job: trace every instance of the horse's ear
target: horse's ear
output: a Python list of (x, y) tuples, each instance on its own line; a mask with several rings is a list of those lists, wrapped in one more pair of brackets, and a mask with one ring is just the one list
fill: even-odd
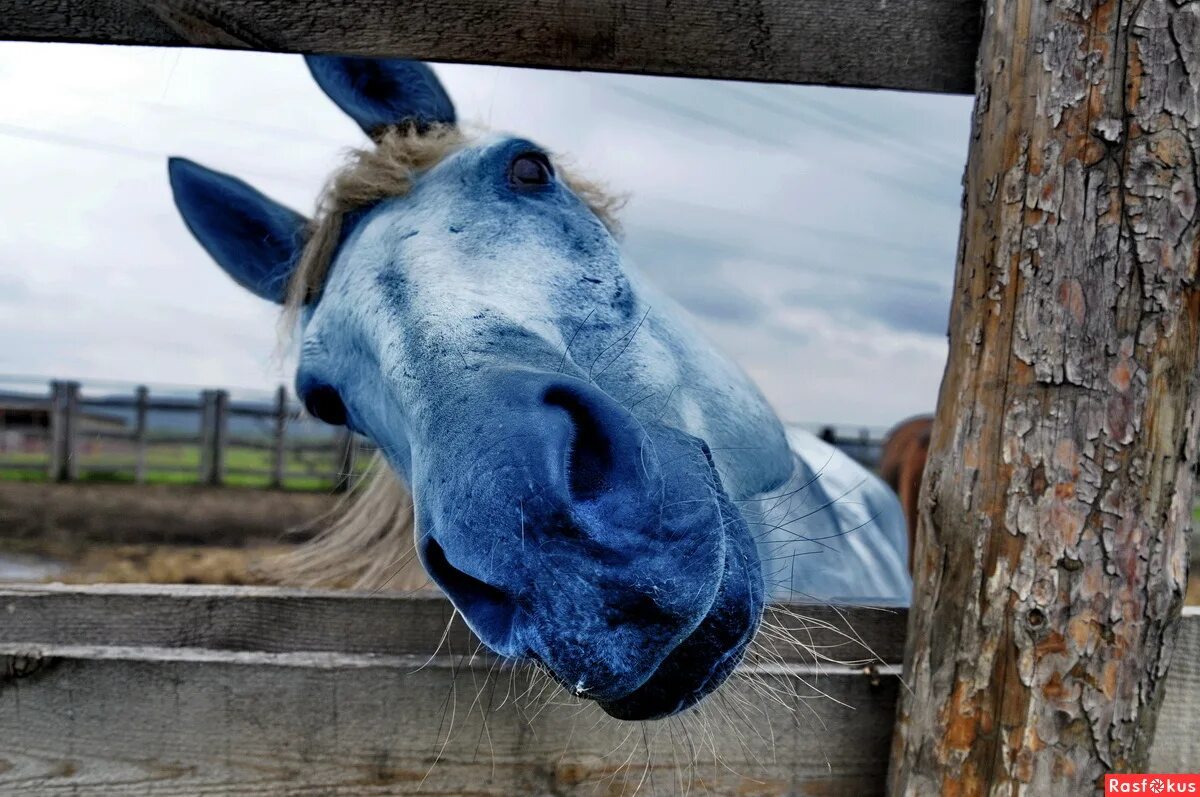
[(433, 70), (424, 63), (398, 59), (381, 59), (339, 56), (305, 56), (310, 71), (322, 90), (371, 137), (389, 125), (412, 123), (420, 129), (435, 124), (453, 125), (457, 121), (454, 106)]
[(303, 245), (306, 222), (305, 217), (265, 196), (244, 182), (228, 175), (208, 169), (184, 158), (169, 158), (169, 177), (175, 203), (188, 229), (214, 259), (236, 282), (261, 297), (279, 303), (285, 300), (288, 281)]

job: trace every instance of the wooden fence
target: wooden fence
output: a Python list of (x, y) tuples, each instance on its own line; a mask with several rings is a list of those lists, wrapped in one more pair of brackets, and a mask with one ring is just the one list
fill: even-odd
[[(701, 794), (797, 795), (802, 794), (874, 795), (883, 789), (904, 647), (905, 610), (892, 608), (774, 607), (768, 618), (788, 630), (774, 642), (778, 657), (753, 662), (695, 717), (632, 725), (603, 720), (599, 710), (554, 694), (530, 668), (505, 666), (484, 652), (441, 597), (388, 597), (259, 587), (0, 587), (0, 794), (202, 795), (207, 794), (308, 795), (456, 794), (493, 795)], [(1188, 613), (1170, 676), (1151, 759), (1153, 771), (1186, 771), (1200, 761), (1200, 739), (1193, 727), (1200, 710), (1200, 614)], [(814, 653), (851, 664), (820, 663)]]
[(886, 436), (878, 434), (867, 428), (860, 428), (856, 432), (839, 427), (826, 425), (814, 431), (821, 439), (837, 447), (844, 453), (867, 468), (874, 470), (878, 468)]
[[(279, 386), (273, 403), (233, 401), (227, 390), (202, 390), (196, 398), (174, 396), (152, 397), (149, 388), (139, 385), (130, 396), (83, 397), (78, 381), (52, 381), (46, 399), (25, 403), (32, 410), (46, 411), (45, 457), (38, 461), (0, 457), (0, 470), (43, 470), (50, 480), (68, 482), (93, 474), (128, 477), (141, 485), (153, 472), (194, 474), (198, 483), (219, 486), (233, 476), (263, 477), (265, 485), (281, 489), (292, 479), (314, 477), (314, 469), (289, 470), (289, 460), (298, 455), (320, 455), (332, 464), (317, 474), (338, 490), (346, 490), (353, 482), (362, 448), (359, 438), (347, 430), (340, 430), (330, 442), (289, 438), (288, 429), (304, 417), (301, 409), (290, 402), (285, 389)], [(155, 446), (195, 447), (199, 454), (197, 463), (184, 465), (156, 463), (147, 455)], [(153, 412), (195, 415), (195, 433), (153, 431), (150, 420)], [(83, 455), (86, 444), (106, 441), (127, 445), (133, 458), (117, 462), (102, 458), (96, 462)], [(235, 449), (263, 452), (269, 464), (265, 467), (230, 466), (228, 453)], [(237, 435), (230, 432), (231, 419), (257, 419), (270, 427), (266, 435)], [(130, 415), (133, 423), (115, 429), (85, 422), (107, 411)], [(39, 435), (37, 428), (28, 428), (22, 434)]]

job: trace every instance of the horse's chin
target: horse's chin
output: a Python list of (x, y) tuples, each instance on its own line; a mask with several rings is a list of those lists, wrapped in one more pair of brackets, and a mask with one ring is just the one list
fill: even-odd
[[(666, 718), (692, 707), (718, 688), (737, 668), (762, 619), (765, 590), (757, 552), (741, 517), (726, 527), (734, 530), (727, 536), (727, 555), (720, 588), (712, 607), (699, 626), (668, 655), (646, 682), (629, 694), (614, 700), (598, 701), (605, 712), (617, 719), (633, 721)], [(736, 513), (736, 509), (726, 505), (725, 511)]]
[(708, 627), (708, 620), (673, 651), (646, 683), (633, 692), (620, 699), (598, 703), (613, 718), (629, 721), (653, 720), (666, 718), (692, 707), (718, 688), (734, 671), (740, 662), (758, 624), (756, 618), (742, 638), (731, 648), (727, 649), (711, 640), (724, 636), (722, 629)]

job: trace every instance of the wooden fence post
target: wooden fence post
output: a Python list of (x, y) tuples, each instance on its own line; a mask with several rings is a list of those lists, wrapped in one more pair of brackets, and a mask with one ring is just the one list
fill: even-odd
[(211, 462), (213, 418), (215, 414), (213, 406), (215, 400), (213, 391), (202, 389), (199, 400), (200, 420), (199, 426), (198, 479), (201, 484), (208, 483), (211, 473)]
[(57, 477), (59, 481), (70, 482), (78, 479), (79, 467), (80, 385), (77, 381), (69, 381), (62, 384), (61, 409), (60, 467)]
[(148, 425), (148, 403), (149, 397), (148, 388), (144, 386), (137, 386), (136, 391), (134, 444), (135, 448), (135, 483), (140, 484), (145, 483)]
[(64, 465), (65, 415), (65, 383), (54, 379), (50, 384), (48, 403), (47, 424), (47, 479), (57, 481), (61, 479)]
[(210, 466), (208, 481), (210, 485), (217, 486), (224, 485), (225, 459), (228, 435), (228, 423), (229, 393), (224, 390), (213, 391), (212, 413), (211, 448), (209, 460)]
[(286, 431), (288, 416), (287, 392), (284, 386), (280, 385), (276, 392), (273, 438), (271, 481), (270, 487), (281, 490), (285, 483), (286, 467)]
[(1197, 450), (1200, 233), (1197, 229), (1197, 162), (1200, 145), (1200, 4), (1175, 2), (986, 0), (972, 140), (965, 181), (964, 214), (950, 328), (950, 352), (923, 486), (905, 667), (889, 783), (892, 795), (1086, 794), (1098, 790), (1104, 772), (1145, 770), (1186, 581), (1185, 527), (1189, 524)]

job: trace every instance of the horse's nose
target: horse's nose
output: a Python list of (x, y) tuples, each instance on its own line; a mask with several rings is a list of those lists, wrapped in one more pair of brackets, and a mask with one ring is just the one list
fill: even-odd
[(631, 499), (640, 495), (645, 471), (640, 465), (644, 435), (633, 416), (605, 393), (585, 382), (558, 378), (550, 380), (541, 391), (541, 401), (547, 413), (547, 428), (553, 428), (554, 414), (566, 414), (568, 433), (564, 441), (551, 434), (549, 454), (560, 467), (551, 469), (551, 477), (565, 485), (571, 499), (578, 503), (593, 502), (625, 492), (624, 498)]
[(463, 436), (453, 464), (448, 463), (447, 481), (457, 482), (457, 490), (433, 490), (423, 508), (428, 526), (420, 541), (423, 562), (435, 582), (446, 592), (481, 639), (493, 649), (507, 655), (523, 655), (524, 647), (517, 624), (518, 615), (531, 611), (526, 602), (545, 568), (621, 576), (616, 572), (641, 543), (645, 528), (657, 528), (660, 465), (647, 447), (647, 434), (632, 414), (602, 390), (585, 381), (561, 374), (516, 370), (493, 370), (480, 390), (471, 434)]

